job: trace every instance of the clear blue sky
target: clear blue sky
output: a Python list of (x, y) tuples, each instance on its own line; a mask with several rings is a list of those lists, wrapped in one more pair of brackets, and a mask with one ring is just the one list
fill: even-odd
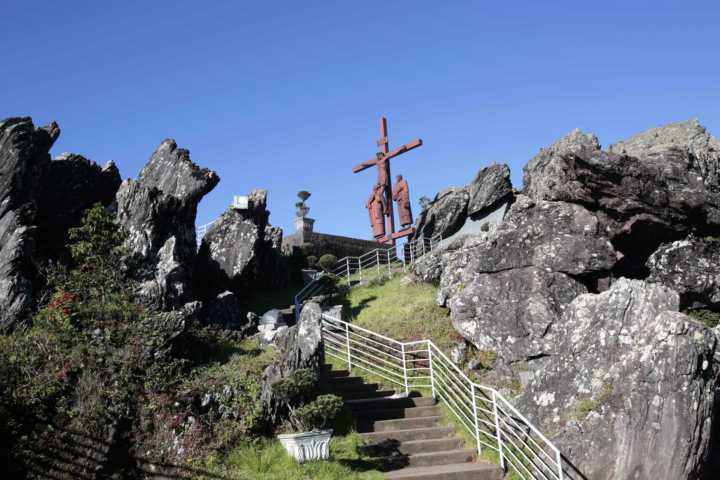
[(494, 161), (509, 163), (516, 187), (521, 187), (522, 167), (538, 150), (577, 127), (598, 134), (603, 146), (658, 124), (696, 117), (720, 137), (720, 1), (524, 1), (210, 1), (69, 1), (3, 1), (0, 19), (0, 117), (30, 115), (40, 124), (58, 120), (63, 132), (52, 153), (74, 151), (101, 163), (115, 159), (124, 177), (136, 177), (156, 145), (168, 136), (190, 151), (194, 161), (219, 173), (222, 182), (200, 205), (198, 223), (208, 222), (222, 212), (233, 196), (258, 187), (268, 188), (272, 223), (291, 233), (296, 192), (304, 188), (314, 193), (309, 202), (319, 231), (366, 237), (370, 236), (364, 204), (375, 173), (351, 174), (351, 166), (374, 156), (378, 117), (388, 116), (391, 147), (420, 136), (426, 145), (394, 161), (393, 173), (403, 173), (410, 183), (415, 211), (420, 195), (432, 196), (446, 186), (467, 184), (479, 168)]

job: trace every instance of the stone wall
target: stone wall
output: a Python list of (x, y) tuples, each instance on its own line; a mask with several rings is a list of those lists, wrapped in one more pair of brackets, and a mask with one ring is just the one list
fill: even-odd
[(318, 257), (329, 253), (335, 255), (338, 259), (348, 256), (358, 256), (375, 249), (384, 246), (374, 241), (359, 239), (335, 235), (314, 232), (300, 231), (283, 238), (282, 251), (287, 254), (292, 254), (293, 250), (298, 249), (303, 245), (308, 245), (306, 254)]

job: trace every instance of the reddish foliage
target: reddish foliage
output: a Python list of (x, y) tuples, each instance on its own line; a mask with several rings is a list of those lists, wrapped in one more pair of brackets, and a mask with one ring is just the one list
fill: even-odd
[(71, 311), (71, 307), (76, 300), (76, 295), (71, 292), (65, 291), (54, 297), (48, 304), (48, 308), (54, 310), (58, 311), (65, 315), (70, 315)]

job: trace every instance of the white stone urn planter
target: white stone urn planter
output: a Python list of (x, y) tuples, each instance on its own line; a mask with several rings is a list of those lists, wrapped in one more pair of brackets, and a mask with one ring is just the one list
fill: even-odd
[(278, 439), (289, 454), (295, 458), (300, 464), (306, 461), (319, 460), (325, 460), (329, 458), (329, 445), (331, 436), (333, 429), (327, 430), (316, 430), (308, 432), (285, 434), (281, 434), (277, 436)]

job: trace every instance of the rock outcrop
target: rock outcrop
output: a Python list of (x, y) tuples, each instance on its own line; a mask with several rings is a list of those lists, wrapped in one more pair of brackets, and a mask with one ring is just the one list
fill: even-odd
[(217, 291), (230, 290), (243, 300), (248, 290), (256, 286), (267, 286), (279, 281), (284, 275), (279, 268), (280, 247), (282, 240), (282, 230), (268, 225), (269, 212), (266, 208), (267, 204), (267, 190), (255, 190), (250, 194), (247, 210), (230, 206), (210, 228), (203, 239), (199, 250), (195, 268), (197, 278), (203, 281), (197, 285), (198, 292), (204, 297), (216, 295)]
[(720, 156), (720, 143), (708, 134), (696, 121), (673, 124), (650, 130), (615, 145), (608, 150), (602, 150), (596, 136), (576, 131), (540, 152), (524, 169), (524, 193), (534, 199), (576, 203), (605, 216), (604, 223), (609, 237), (626, 258), (620, 265), (619, 273), (642, 277), (647, 274), (643, 266), (648, 257), (661, 243), (679, 239), (690, 233), (713, 234), (720, 232), (720, 186), (718, 179)]
[(203, 197), (217, 185), (219, 178), (213, 171), (200, 168), (191, 161), (188, 150), (178, 148), (174, 140), (168, 139), (161, 143), (136, 180), (125, 180), (117, 193), (118, 219), (129, 235), (126, 245), (130, 253), (128, 261), (132, 275), (140, 282), (139, 294), (151, 304), (162, 309), (178, 308), (191, 298), (192, 267), (196, 254), (195, 219), (198, 204)]
[[(602, 235), (597, 217), (582, 206), (559, 202), (534, 201), (520, 194), (500, 227), (483, 238), (471, 237), (451, 253), (439, 254), (443, 263), (438, 302), (449, 307), (455, 328), (479, 350), (496, 352), (499, 365), (507, 366), (515, 362), (542, 357), (551, 353), (552, 347), (545, 338), (559, 320), (565, 305), (590, 288), (595, 290), (616, 262), (617, 255), (608, 239)], [(420, 272), (425, 279), (435, 270), (426, 267)], [(431, 261), (422, 259), (420, 267)]]
[(508, 165), (493, 165), (481, 169), (471, 184), (461, 188), (450, 188), (438, 193), (434, 199), (422, 212), (417, 222), (415, 238), (432, 238), (440, 235), (447, 238), (460, 230), (469, 216), (479, 215), (496, 207), (501, 203), (512, 199), (513, 192), (510, 180), (510, 171)]
[(11, 118), (0, 121), (0, 329), (10, 328), (20, 320), (26, 317), (33, 302), (33, 283), (35, 272), (34, 260), (36, 249), (36, 220), (38, 196), (38, 190), (46, 177), (50, 164), (49, 150), (60, 133), (59, 127), (54, 123), (42, 128), (36, 128), (30, 118)]
[(711, 307), (716, 308), (720, 306), (720, 240), (699, 238), (692, 236), (685, 239), (662, 245), (648, 259), (647, 266), (651, 272), (647, 280), (669, 286), (680, 294), (682, 308), (702, 308)]
[(261, 398), (268, 422), (276, 426), (279, 418), (278, 414), (279, 402), (273, 391), (272, 385), (279, 380), (288, 376), (298, 369), (310, 369), (320, 373), (320, 367), (324, 361), (321, 347), (321, 320), (322, 310), (319, 304), (310, 301), (303, 308), (300, 319), (296, 325), (284, 329), (273, 339), (278, 353), (274, 362), (264, 370), (262, 381)]
[(45, 257), (56, 259), (62, 255), (62, 249), (67, 243), (67, 233), (70, 228), (80, 225), (83, 212), (98, 202), (107, 208), (114, 202), (116, 193), (121, 183), (120, 173), (113, 162), (108, 162), (103, 168), (78, 154), (66, 153), (55, 158), (50, 163), (47, 183), (40, 192), (38, 218), (39, 232), (39, 240), (38, 247)]
[(257, 328), (257, 324), (253, 320), (254, 316), (243, 315), (243, 309), (237, 297), (231, 291), (226, 291), (221, 293), (208, 303), (204, 315), (204, 323), (210, 325), (215, 325), (227, 330), (231, 330), (239, 332), (240, 336), (246, 336), (251, 333)]
[(715, 412), (715, 391), (718, 385), (717, 337), (711, 330), (678, 312), (679, 298), (671, 289), (637, 280), (619, 279), (609, 290), (602, 293), (581, 295), (569, 304), (551, 335), (555, 340), (555, 351), (543, 370), (537, 372), (519, 401), (519, 408), (543, 431), (550, 433), (555, 444), (582, 475), (568, 474), (569, 478), (604, 480), (632, 478), (640, 480), (663, 479), (697, 479), (706, 461), (712, 419)]

